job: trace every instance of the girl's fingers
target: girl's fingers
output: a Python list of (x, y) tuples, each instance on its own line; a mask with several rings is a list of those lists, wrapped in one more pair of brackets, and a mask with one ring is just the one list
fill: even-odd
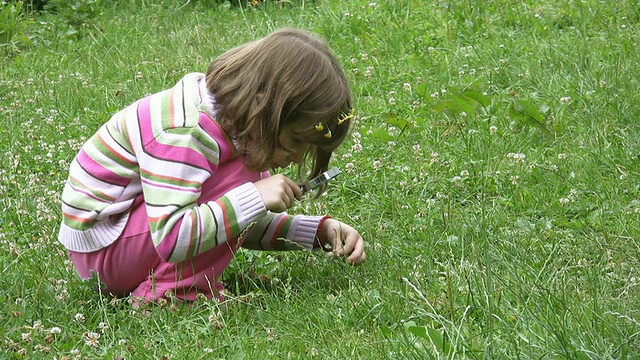
[(358, 265), (365, 261), (366, 259), (366, 255), (364, 251), (364, 241), (357, 241), (355, 245), (354, 249), (349, 256), (347, 260), (350, 264), (354, 265)]
[(364, 249), (364, 241), (358, 232), (350, 226), (338, 221), (330, 219), (325, 222), (325, 231), (326, 236), (325, 241), (332, 246), (332, 253), (344, 259), (349, 263), (353, 265), (358, 265), (366, 260), (366, 255)]

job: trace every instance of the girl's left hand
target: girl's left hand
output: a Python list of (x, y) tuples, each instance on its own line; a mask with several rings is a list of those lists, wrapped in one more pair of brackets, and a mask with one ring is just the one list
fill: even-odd
[(366, 260), (366, 254), (364, 250), (364, 241), (358, 232), (350, 226), (332, 218), (328, 218), (323, 222), (322, 237), (321, 241), (322, 245), (329, 245), (333, 253), (341, 257), (346, 257), (346, 261), (350, 264), (354, 265), (358, 265), (362, 263)]

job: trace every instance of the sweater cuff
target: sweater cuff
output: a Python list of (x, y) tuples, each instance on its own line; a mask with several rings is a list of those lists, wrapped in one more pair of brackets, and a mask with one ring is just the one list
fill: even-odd
[(237, 220), (241, 228), (245, 227), (257, 220), (267, 212), (266, 207), (260, 194), (254, 184), (249, 182), (242, 185), (229, 191), (225, 195), (233, 205)]
[(319, 225), (324, 218), (323, 216), (312, 216), (298, 215), (294, 217), (294, 221), (290, 238), (295, 240), (295, 242), (303, 246), (308, 250), (313, 250), (316, 237)]

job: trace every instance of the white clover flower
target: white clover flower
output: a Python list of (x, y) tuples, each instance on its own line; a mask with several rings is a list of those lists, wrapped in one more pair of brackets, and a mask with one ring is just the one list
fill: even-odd
[(492, 126), (489, 127), (489, 130), (490, 134), (494, 134), (496, 133), (498, 129), (497, 126), (492, 125)]
[(376, 160), (374, 161), (373, 161), (372, 165), (373, 169), (377, 171), (381, 169), (382, 165), (382, 164), (380, 160)]
[(511, 159), (516, 163), (524, 163), (526, 156), (525, 154), (521, 153), (508, 153), (506, 156)]
[(39, 320), (35, 320), (33, 326), (31, 327), (35, 330), (40, 331), (44, 329), (44, 326), (43, 326), (41, 321)]
[(569, 203), (570, 201), (570, 199), (565, 197), (561, 198), (560, 197), (559, 201), (563, 206)]
[(79, 313), (76, 313), (74, 317), (77, 322), (84, 322), (85, 320), (85, 316), (83, 314)]
[(349, 173), (354, 173), (355, 171), (355, 164), (351, 162), (345, 165), (346, 172)]
[(403, 86), (404, 91), (408, 91), (407, 92), (411, 91), (412, 88), (410, 83), (404, 83)]
[(85, 332), (83, 335), (86, 345), (93, 347), (97, 347), (99, 346), (99, 342), (100, 334), (95, 332)]
[(22, 341), (26, 342), (30, 342), (32, 341), (32, 337), (31, 333), (22, 333), (21, 336)]

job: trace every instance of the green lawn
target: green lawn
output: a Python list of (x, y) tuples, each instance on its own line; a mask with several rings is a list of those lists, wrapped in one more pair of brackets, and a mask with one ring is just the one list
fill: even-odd
[[(640, 357), (640, 140), (638, 136), (640, 113), (640, 2), (633, 0), (414, 1), (275, 1), (244, 7), (207, 1), (78, 1), (84, 8), (72, 11), (58, 0), (58, 12), (9, 12), (11, 6), (0, 1), (0, 292), (0, 358), (235, 359), (392, 359), (450, 358), (623, 359)], [(302, 27), (325, 37), (338, 56), (352, 85), (358, 120), (334, 162), (344, 173), (319, 200), (300, 202), (291, 212), (328, 213), (357, 227), (367, 242), (368, 262), (355, 268), (317, 253), (240, 253), (223, 276), (233, 296), (224, 305), (204, 300), (188, 305), (171, 302), (133, 311), (126, 299), (102, 297), (80, 280), (56, 238), (60, 219), (59, 200), (69, 164), (81, 145), (113, 113), (145, 95), (170, 87), (187, 72), (204, 72), (210, 61), (223, 51), (284, 26)]]

